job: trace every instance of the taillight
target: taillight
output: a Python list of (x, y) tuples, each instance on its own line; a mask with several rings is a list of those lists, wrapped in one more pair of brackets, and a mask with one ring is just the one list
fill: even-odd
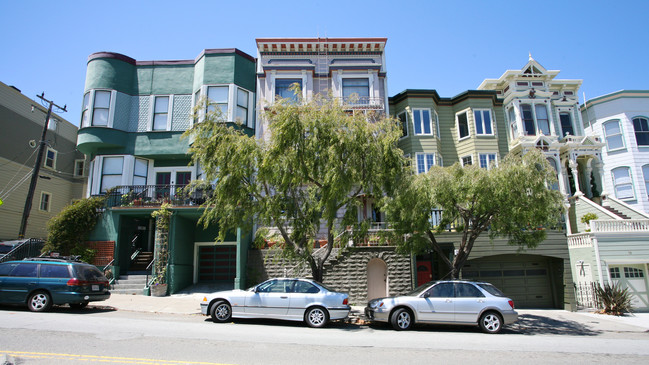
[(513, 300), (509, 300), (508, 302), (512, 309), (514, 309), (514, 304)]
[(69, 280), (68, 279), (67, 285), (70, 286), (81, 286), (85, 284), (85, 282), (84, 281), (80, 281), (79, 279), (74, 278)]
[(343, 301), (343, 305), (348, 305), (348, 298), (345, 298)]

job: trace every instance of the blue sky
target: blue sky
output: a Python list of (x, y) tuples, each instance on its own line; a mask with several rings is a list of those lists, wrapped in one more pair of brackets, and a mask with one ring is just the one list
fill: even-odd
[(560, 70), (559, 79), (584, 79), (580, 95), (591, 98), (623, 89), (649, 89), (649, 1), (542, 1), (389, 1), (377, 0), (368, 2), (331, 0), (273, 1), (121, 1), (70, 1), (0, 0), (0, 81), (15, 86), (32, 99), (44, 91), (46, 97), (61, 105), (68, 104), (68, 112), (60, 115), (75, 125), (79, 123), (88, 54), (100, 51), (118, 52), (139, 60), (164, 60), (193, 59), (205, 48), (237, 48), (256, 57), (255, 38), (270, 37), (388, 37), (386, 50), (389, 94), (393, 95), (405, 89), (436, 89), (441, 96), (453, 96), (468, 89), (475, 89), (486, 78), (497, 78), (509, 69), (521, 69), (527, 61), (529, 53), (547, 69)]

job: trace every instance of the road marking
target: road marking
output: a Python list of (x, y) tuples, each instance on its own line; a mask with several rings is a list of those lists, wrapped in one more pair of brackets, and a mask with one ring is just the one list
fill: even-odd
[(147, 359), (143, 358), (114, 357), (110, 356), (87, 355), (52, 353), (29, 352), (13, 351), (6, 351), (0, 350), (0, 354), (4, 354), (20, 358), (37, 358), (63, 360), (72, 360), (96, 362), (108, 362), (128, 364), (141, 364), (150, 365), (161, 364), (186, 364), (209, 365), (229, 365), (229, 364), (194, 361), (172, 360)]

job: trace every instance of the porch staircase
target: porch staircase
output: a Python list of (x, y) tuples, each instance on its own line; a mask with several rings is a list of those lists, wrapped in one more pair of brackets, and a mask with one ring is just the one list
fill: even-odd
[(631, 219), (630, 217), (617, 210), (613, 208), (608, 206), (602, 205), (601, 207), (614, 214), (624, 219)]
[(111, 291), (112, 294), (119, 294), (142, 295), (143, 293), (143, 289), (145, 288), (147, 275), (141, 275), (137, 274), (135, 275), (131, 274), (129, 275), (121, 275), (118, 280), (116, 280)]
[(130, 271), (145, 271), (153, 259), (154, 255), (153, 252), (140, 252), (133, 260), (130, 267)]

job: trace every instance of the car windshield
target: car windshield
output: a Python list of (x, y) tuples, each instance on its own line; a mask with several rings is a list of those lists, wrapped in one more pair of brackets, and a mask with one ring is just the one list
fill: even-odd
[(505, 294), (499, 290), (499, 289), (492, 285), (487, 283), (477, 283), (478, 286), (488, 292), (489, 294), (500, 297), (505, 297)]
[(430, 287), (430, 286), (435, 283), (428, 282), (428, 283), (422, 285), (416, 288), (407, 294), (405, 295), (408, 296), (417, 296)]

